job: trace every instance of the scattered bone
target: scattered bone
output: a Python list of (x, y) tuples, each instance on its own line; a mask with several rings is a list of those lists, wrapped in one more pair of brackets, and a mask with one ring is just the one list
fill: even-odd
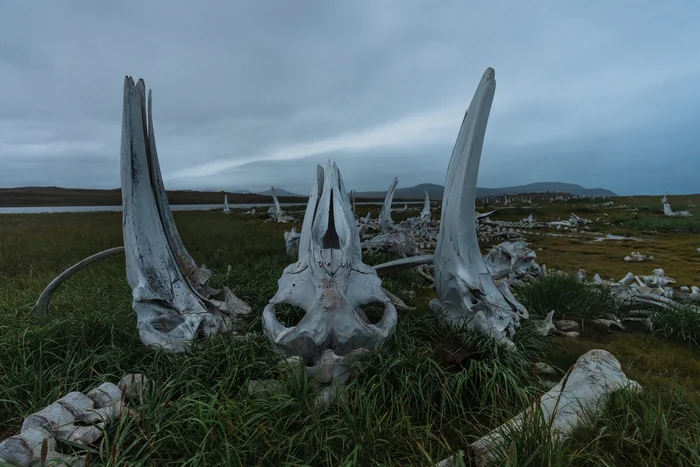
[(644, 255), (638, 252), (631, 252), (630, 256), (625, 256), (624, 259), (625, 262), (635, 262), (650, 261), (654, 260), (654, 256), (650, 256)]
[(578, 322), (573, 320), (559, 320), (554, 322), (554, 326), (560, 331), (563, 332), (580, 331), (580, 326)]
[(386, 289), (382, 287), (382, 290), (387, 297), (389, 297), (390, 301), (397, 311), (401, 311), (408, 312), (413, 311), (417, 308), (408, 306), (403, 300)]
[(591, 320), (591, 323), (601, 328), (605, 329), (609, 331), (613, 331), (615, 329), (620, 330), (624, 330), (625, 326), (616, 320), (599, 318), (595, 318)]

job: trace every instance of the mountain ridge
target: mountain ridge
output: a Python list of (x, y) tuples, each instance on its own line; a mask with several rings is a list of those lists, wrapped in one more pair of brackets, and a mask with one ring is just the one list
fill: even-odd
[[(120, 189), (94, 189), (47, 187), (20, 187), (18, 188), (0, 188), (0, 207), (59, 206), (116, 206), (122, 203)], [(168, 201), (173, 205), (192, 204), (223, 204), (223, 194), (228, 194), (229, 203), (236, 204), (271, 203), (270, 190), (259, 193), (246, 192), (241, 190), (235, 191), (213, 190), (209, 191), (187, 190), (167, 190)], [(553, 192), (592, 196), (617, 196), (613, 191), (599, 188), (589, 189), (579, 185), (560, 182), (540, 182), (527, 185), (497, 188), (477, 188), (477, 197), (501, 196), (505, 194), (523, 194)], [(422, 200), (426, 189), (432, 200), (442, 200), (444, 189), (442, 185), (425, 183), (411, 187), (397, 188), (394, 195), (394, 200)], [(300, 195), (275, 187), (281, 202), (305, 203), (309, 195)], [(356, 200), (380, 200), (385, 197), (386, 191), (365, 191), (355, 193)]]

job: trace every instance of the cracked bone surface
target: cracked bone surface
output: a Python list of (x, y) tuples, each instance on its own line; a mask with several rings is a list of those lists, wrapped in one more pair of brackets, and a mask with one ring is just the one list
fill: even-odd
[(148, 114), (146, 110), (145, 84), (141, 79), (136, 85), (128, 75), (125, 79), (124, 92), (121, 161), (123, 216), (123, 232), (125, 251), (127, 280), (133, 291), (132, 307), (136, 311), (139, 334), (144, 344), (174, 351), (184, 351), (187, 345), (196, 338), (234, 330), (241, 330), (252, 313), (251, 308), (225, 288), (225, 302), (206, 299), (208, 293), (205, 277), (184, 248), (174, 223), (161, 178), (154, 136), (150, 92), (148, 98)]
[[(358, 230), (338, 167), (329, 161), (325, 171), (319, 166), (304, 218), (300, 240), (298, 261), (285, 268), (278, 282), (278, 291), (263, 311), (263, 328), (274, 349), (288, 356), (300, 356), (309, 364), (315, 364), (328, 349), (341, 357), (359, 348), (375, 349), (385, 341), (393, 331), (397, 320), (396, 310), (381, 288), (381, 281), (374, 268), (363, 263)], [(276, 317), (275, 306), (283, 303), (298, 306), (306, 312), (296, 326), (286, 327)], [(383, 304), (384, 315), (376, 325), (366, 322), (358, 312), (362, 306), (373, 303)]]
[(396, 187), (398, 183), (398, 177), (395, 177), (389, 189), (386, 194), (385, 198), (379, 217), (379, 226), (382, 232), (385, 233), (391, 232), (394, 226), (393, 221), (391, 215), (393, 198)]
[[(578, 426), (587, 421), (589, 416), (603, 409), (609, 395), (615, 391), (627, 388), (637, 391), (642, 389), (637, 382), (627, 379), (618, 360), (610, 353), (601, 349), (593, 349), (581, 356), (557, 385), (540, 397), (537, 403), (544, 417), (544, 423), (551, 427), (551, 436), (556, 437), (565, 436)], [(508, 438), (509, 434), (527, 425), (527, 421), (533, 418), (533, 408), (528, 408), (500, 427), (470, 445), (474, 454), (482, 463), (493, 462), (507, 454)]]
[[(52, 465), (84, 465), (84, 456), (59, 453), (57, 440), (65, 441), (82, 446), (94, 444), (101, 438), (107, 425), (119, 419), (128, 409), (125, 404), (125, 400), (134, 400), (133, 388), (124, 386), (123, 382), (138, 379), (145, 384), (146, 378), (141, 375), (130, 374), (123, 377), (119, 385), (107, 382), (101, 384), (85, 393), (75, 391), (67, 394), (43, 409), (28, 416), (24, 421), (19, 434), (0, 441), (0, 461), (15, 466), (45, 465), (45, 463), (60, 462)], [(46, 452), (41, 452), (45, 442)]]
[(512, 339), (520, 320), (528, 317), (527, 310), (513, 296), (505, 282), (497, 284), (489, 272), (480, 250), (477, 235), (475, 213), (476, 186), (482, 147), (488, 118), (495, 90), (495, 71), (490, 68), (484, 73), (462, 123), (447, 170), (439, 236), (434, 256), (435, 272), (435, 284), (439, 298), (430, 302), (430, 308), (450, 324), (458, 326), (466, 324), (469, 329), (488, 335), (505, 344), (513, 346)]

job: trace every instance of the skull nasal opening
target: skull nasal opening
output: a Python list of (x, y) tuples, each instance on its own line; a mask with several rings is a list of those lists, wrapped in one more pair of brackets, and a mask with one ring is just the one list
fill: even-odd
[(333, 198), (334, 194), (334, 191), (331, 191), (330, 198), (330, 207), (328, 219), (328, 223), (326, 231), (322, 239), (322, 249), (340, 249), (340, 239), (335, 227), (334, 214), (334, 202)]

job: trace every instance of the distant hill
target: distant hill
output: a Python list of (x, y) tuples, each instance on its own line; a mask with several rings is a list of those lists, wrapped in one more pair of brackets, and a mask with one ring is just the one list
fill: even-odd
[[(22, 187), (20, 188), (0, 188), (0, 207), (47, 206), (116, 206), (122, 203), (120, 189), (86, 189), (51, 187)], [(249, 192), (176, 190), (166, 192), (169, 202), (174, 205), (191, 204), (223, 204), (223, 195), (227, 192), (229, 204), (271, 203), (271, 190), (255, 194)], [(498, 188), (477, 188), (477, 197), (499, 196), (505, 194), (555, 192), (591, 196), (618, 196), (611, 191), (599, 188), (590, 189), (574, 184), (555, 182), (543, 182), (526, 185)], [(442, 199), (445, 187), (435, 184), (421, 184), (413, 187), (397, 188), (394, 197), (394, 201), (413, 200), (422, 200), (426, 189), (432, 201)], [(308, 197), (295, 194), (280, 188), (275, 188), (282, 203), (306, 203)], [(356, 201), (369, 201), (385, 198), (386, 191), (356, 192)]]
[[(564, 193), (569, 193), (573, 195), (594, 196), (618, 196), (610, 190), (599, 188), (586, 188), (580, 185), (560, 182), (539, 182), (526, 185), (515, 186), (496, 188), (477, 188), (477, 197), (482, 197), (501, 196), (507, 194), (524, 194), (553, 192)], [(394, 199), (423, 199), (425, 190), (427, 189), (430, 199), (442, 199), (444, 191), (444, 186), (435, 184), (420, 184), (413, 187), (397, 188), (394, 195)], [(383, 198), (387, 191), (377, 191), (375, 192), (357, 192), (355, 196), (365, 198)]]
[[(308, 195), (304, 196), (292, 193), (284, 189), (275, 187), (275, 191), (276, 191), (278, 197), (284, 197), (282, 196), (291, 197), (308, 197)], [(257, 195), (266, 196), (272, 196), (272, 192), (270, 188), (269, 190), (264, 191), (259, 193), (257, 193)]]
[[(122, 204), (121, 189), (85, 189), (50, 187), (22, 187), (20, 188), (0, 188), (0, 207), (59, 206), (118, 206)], [(168, 201), (172, 205), (195, 204), (223, 204), (224, 193), (228, 193), (228, 201), (232, 204), (252, 204), (257, 203), (266, 204), (272, 202), (272, 197), (258, 194), (217, 191), (210, 192), (189, 190), (167, 190)], [(279, 193), (281, 203), (306, 203), (308, 197), (292, 197)]]

